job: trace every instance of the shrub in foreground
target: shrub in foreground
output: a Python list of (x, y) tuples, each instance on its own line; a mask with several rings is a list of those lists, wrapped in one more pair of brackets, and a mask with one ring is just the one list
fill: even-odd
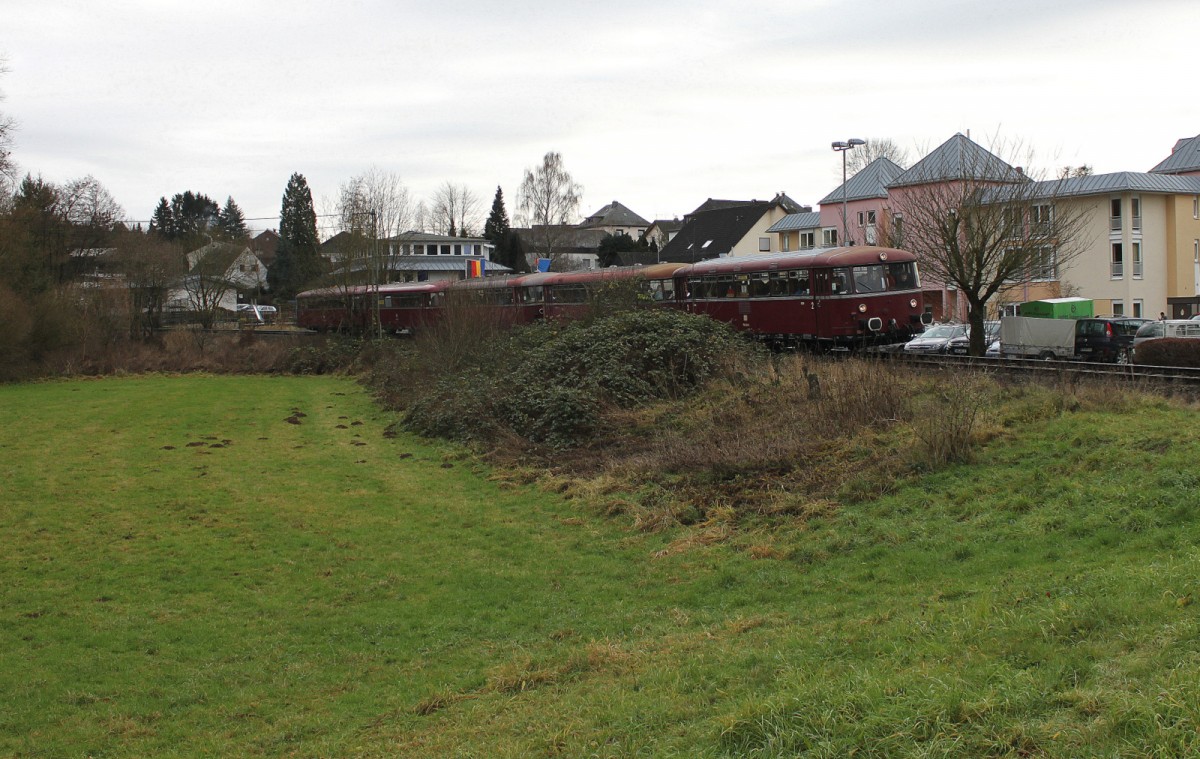
[(1184, 338), (1160, 338), (1145, 342), (1137, 347), (1135, 355), (1135, 362), (1139, 364), (1163, 366), (1200, 368), (1200, 340)]
[(440, 373), (425, 391), (414, 389), (414, 399), (408, 409), (407, 424), (417, 432), (463, 439), (488, 439), (501, 430), (556, 448), (574, 446), (595, 430), (605, 407), (629, 408), (658, 399), (678, 398), (748, 358), (755, 349), (726, 325), (680, 312), (648, 309), (627, 311), (588, 322), (551, 322), (511, 331), (494, 350), (480, 351), (474, 364)]

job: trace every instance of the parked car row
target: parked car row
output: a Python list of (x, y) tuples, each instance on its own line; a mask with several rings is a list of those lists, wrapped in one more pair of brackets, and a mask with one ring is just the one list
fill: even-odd
[[(1002, 321), (985, 322), (987, 355), (1050, 359), (1071, 359), (1102, 362), (1125, 362), (1130, 359), (1137, 330), (1150, 322), (1146, 319), (1114, 316), (1071, 319), (1054, 319), (1035, 317), (1007, 317)], [(962, 324), (942, 324), (933, 326), (903, 346), (906, 353), (968, 355), (970, 343), (970, 326)], [(1190, 321), (1196, 332), (1200, 337), (1200, 321)], [(1003, 342), (1001, 338), (1001, 323), (1005, 324)]]

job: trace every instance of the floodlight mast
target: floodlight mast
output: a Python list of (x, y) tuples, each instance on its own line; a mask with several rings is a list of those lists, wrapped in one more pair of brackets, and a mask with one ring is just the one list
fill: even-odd
[(865, 140), (857, 138), (851, 138), (845, 141), (836, 141), (832, 143), (832, 150), (842, 153), (843, 171), (842, 196), (843, 235), (842, 245), (849, 245), (847, 205), (847, 172), (846, 153), (856, 147), (867, 144)]

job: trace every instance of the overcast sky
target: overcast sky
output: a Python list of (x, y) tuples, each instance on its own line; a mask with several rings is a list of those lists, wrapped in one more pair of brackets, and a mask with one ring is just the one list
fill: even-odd
[(148, 219), (159, 198), (188, 190), (238, 202), (255, 230), (276, 226), (282, 192), (293, 171), (306, 176), (319, 210), (347, 179), (374, 167), (398, 175), (416, 198), (427, 198), (445, 181), (468, 185), (488, 207), (498, 184), (513, 215), (522, 174), (553, 149), (583, 188), (583, 214), (617, 199), (647, 219), (681, 216), (709, 198), (765, 199), (782, 190), (802, 204), (814, 204), (841, 183), (841, 158), (829, 148), (834, 139), (891, 137), (915, 159), (961, 130), (986, 147), (997, 140), (1035, 150), (1034, 170), (1089, 163), (1098, 172), (1145, 171), (1167, 156), (1176, 139), (1200, 134), (1196, 49), (1200, 41), (1200, 7), (1195, 0), (897, 0), (825, 1), (604, 0), (600, 2), (443, 0), (439, 2), (218, 0), (202, 3), (167, 0), (0, 0), (0, 53), (10, 71), (0, 78), (1, 110), (18, 121), (14, 157), (21, 169), (59, 183), (91, 174), (105, 185), (135, 221)]

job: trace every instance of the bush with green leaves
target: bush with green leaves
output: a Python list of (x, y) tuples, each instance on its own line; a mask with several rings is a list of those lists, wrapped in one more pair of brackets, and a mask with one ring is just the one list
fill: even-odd
[(473, 364), (444, 373), (422, 390), (417, 390), (408, 407), (407, 424), (419, 433), (463, 439), (488, 439), (502, 430), (555, 449), (576, 445), (597, 429), (604, 408), (629, 408), (655, 400), (682, 397), (713, 377), (732, 370), (756, 352), (755, 347), (728, 326), (709, 319), (666, 309), (633, 309), (588, 322), (549, 322), (511, 331), (494, 350), (481, 351)]

